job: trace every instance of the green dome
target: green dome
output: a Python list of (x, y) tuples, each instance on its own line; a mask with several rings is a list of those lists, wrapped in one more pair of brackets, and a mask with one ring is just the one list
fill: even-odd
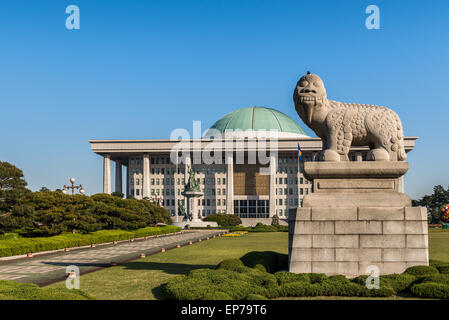
[[(275, 109), (263, 107), (246, 107), (244, 108), (238, 109), (227, 114), (218, 120), (210, 129), (215, 129), (222, 133), (241, 131), (277, 131), (283, 133), (283, 136), (307, 136), (303, 129), (291, 118), (285, 114)], [(207, 136), (209, 132), (205, 134)]]

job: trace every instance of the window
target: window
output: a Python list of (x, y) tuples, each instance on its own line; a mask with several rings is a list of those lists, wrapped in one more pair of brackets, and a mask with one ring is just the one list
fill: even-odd
[(222, 195), (226, 195), (226, 190), (224, 189), (222, 189)]
[(156, 179), (156, 185), (159, 185), (160, 184), (160, 180), (158, 179)]
[(137, 189), (136, 190), (136, 195), (139, 196), (139, 191), (141, 190)]
[(226, 178), (224, 178), (223, 177), (222, 182), (223, 185), (226, 184)]

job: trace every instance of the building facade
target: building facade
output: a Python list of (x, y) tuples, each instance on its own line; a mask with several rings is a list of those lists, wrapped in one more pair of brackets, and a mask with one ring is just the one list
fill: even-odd
[[(202, 198), (196, 199), (199, 216), (204, 217), (216, 213), (232, 213), (241, 217), (245, 224), (254, 224), (259, 221), (264, 222), (275, 214), (286, 220), (289, 209), (301, 206), (303, 197), (313, 191), (313, 184), (303, 176), (303, 162), (314, 161), (322, 147), (322, 139), (309, 137), (293, 119), (274, 109), (259, 107), (250, 107), (236, 110), (219, 119), (201, 139), (165, 140), (90, 140), (92, 151), (103, 157), (103, 193), (118, 191), (129, 197), (149, 200), (158, 203), (170, 212), (174, 221), (181, 220), (182, 208), (186, 206), (182, 192), (189, 177), (188, 170), (192, 168), (204, 194)], [(352, 147), (349, 155), (350, 161), (364, 161), (369, 147)], [(414, 148), (416, 137), (404, 137), (406, 153)], [(112, 190), (111, 162), (115, 163), (115, 188)], [(401, 177), (397, 183), (397, 189), (403, 192), (404, 183)], [(298, 155), (298, 143), (303, 153), (300, 161)], [(122, 166), (126, 167), (126, 175), (122, 176)]]

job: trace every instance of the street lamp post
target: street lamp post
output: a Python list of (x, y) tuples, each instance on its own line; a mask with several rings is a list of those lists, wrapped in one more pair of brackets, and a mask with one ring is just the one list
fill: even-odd
[(63, 188), (62, 192), (65, 194), (67, 194), (67, 190), (70, 189), (71, 189), (72, 195), (74, 195), (75, 189), (79, 189), (80, 194), (84, 194), (85, 192), (85, 191), (81, 184), (77, 186), (74, 185), (75, 181), (75, 179), (73, 178), (70, 179), (71, 185), (68, 186), (64, 185)]

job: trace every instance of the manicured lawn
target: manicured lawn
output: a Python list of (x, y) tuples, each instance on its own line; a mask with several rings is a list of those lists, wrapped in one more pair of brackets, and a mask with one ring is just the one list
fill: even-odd
[(444, 261), (449, 261), (449, 230), (445, 229), (447, 230), (441, 231), (429, 231), (429, 253), (430, 259)]
[[(226, 258), (239, 258), (250, 251), (273, 251), (288, 254), (288, 233), (284, 232), (275, 233), (250, 233), (242, 237), (235, 238), (225, 237), (217, 238), (161, 253), (142, 259), (133, 261), (119, 266), (109, 268), (82, 276), (80, 286), (83, 291), (98, 299), (155, 299), (162, 298), (160, 286), (174, 276), (188, 273), (191, 269), (204, 268), (212, 268)], [(430, 259), (436, 260), (449, 261), (449, 232), (429, 232)], [(49, 288), (59, 288), (64, 287), (65, 283), (61, 282), (49, 286)], [(401, 299), (401, 297), (394, 297), (386, 299)], [(335, 297), (336, 299), (348, 299), (341, 297)], [(334, 297), (323, 297), (330, 300)]]
[[(191, 269), (204, 268), (214, 268), (218, 263), (227, 258), (239, 258), (250, 251), (273, 251), (288, 254), (288, 232), (268, 232), (266, 233), (250, 233), (238, 238), (222, 237), (167, 251), (121, 265), (84, 275), (80, 278), (80, 289), (98, 299), (154, 299), (161, 298), (161, 291), (160, 286), (174, 276), (188, 273)], [(65, 287), (65, 281), (48, 286), (48, 288)]]

